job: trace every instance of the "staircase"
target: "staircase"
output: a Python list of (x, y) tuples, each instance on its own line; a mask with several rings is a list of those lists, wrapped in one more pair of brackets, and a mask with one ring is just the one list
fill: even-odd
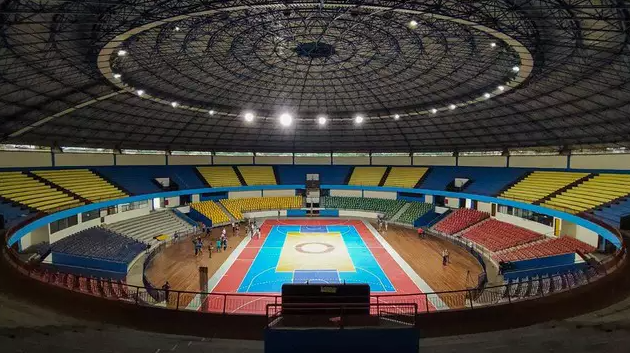
[(389, 220), (395, 223), (401, 215), (411, 206), (411, 203), (406, 203), (406, 204), (402, 206), (398, 212)]
[(160, 235), (167, 235), (171, 236), (176, 232), (184, 232), (192, 229), (191, 225), (170, 211), (156, 211), (147, 215), (126, 220), (106, 225), (105, 227), (115, 232), (146, 243), (154, 242), (154, 237)]
[(243, 186), (247, 186), (248, 185), (245, 180), (243, 176), (237, 166), (232, 166), (233, 169), (236, 175)]
[(391, 165), (390, 167), (387, 167), (380, 181), (379, 182), (378, 186), (383, 186), (385, 183), (392, 169)]

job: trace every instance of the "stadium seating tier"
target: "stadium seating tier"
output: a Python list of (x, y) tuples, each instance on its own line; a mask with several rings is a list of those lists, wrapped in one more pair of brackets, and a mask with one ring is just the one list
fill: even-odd
[(234, 170), (232, 166), (214, 166), (212, 167), (197, 167), (197, 169), (202, 176), (211, 187), (229, 187), (240, 186), (242, 185), (237, 175)]
[(372, 211), (384, 214), (385, 218), (390, 219), (407, 203), (401, 200), (372, 198), (352, 197), (329, 196), (327, 197), (323, 197), (321, 203), (323, 208), (359, 210)]
[(90, 201), (103, 201), (113, 199), (126, 197), (128, 195), (88, 169), (71, 169), (67, 170), (43, 170), (33, 171), (33, 174), (45, 179), (56, 185)]
[(389, 187), (393, 187), (414, 188), (417, 183), (424, 175), (427, 172), (428, 168), (422, 167), (392, 167), (383, 186)]
[(54, 211), (61, 208), (69, 208), (85, 204), (77, 199), (21, 172), (0, 172), (0, 197), (10, 201), (41, 211)]
[(576, 213), (597, 207), (603, 204), (628, 195), (630, 192), (630, 175), (626, 174), (599, 174), (553, 197), (549, 200), (545, 201), (542, 205), (546, 207), (560, 210), (571, 213)]
[(269, 166), (239, 166), (238, 169), (241, 174), (247, 185), (276, 185), (276, 180), (274, 172), (273, 167)]
[(539, 171), (535, 171), (502, 193), (499, 197), (503, 198), (532, 203), (544, 198), (553, 193), (583, 178), (587, 177), (590, 173), (569, 172)]
[(463, 209), (458, 209), (434, 225), (433, 229), (440, 232), (451, 235), (459, 232), (489, 217), (488, 213), (471, 209), (461, 208)]
[(386, 167), (355, 167), (349, 181), (348, 185), (378, 186), (383, 176), (387, 169)]
[(284, 197), (267, 197), (253, 198), (231, 199), (226, 199), (220, 200), (221, 203), (236, 219), (241, 220), (244, 218), (243, 213), (246, 212), (256, 211), (273, 210), (298, 209), (303, 207), (303, 198), (300, 196), (288, 196)]

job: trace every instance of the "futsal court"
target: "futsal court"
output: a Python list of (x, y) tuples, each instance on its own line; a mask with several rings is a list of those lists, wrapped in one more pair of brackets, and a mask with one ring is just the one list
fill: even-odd
[[(259, 312), (264, 309), (265, 303), (274, 302), (284, 283), (330, 284), (335, 283), (369, 283), (373, 295), (392, 295), (378, 298), (384, 302), (395, 302), (397, 294), (416, 294), (433, 291), (430, 287), (406, 264), (373, 228), (360, 220), (267, 220), (261, 225), (261, 238), (245, 239), (207, 283), (211, 293), (232, 293), (226, 303), (220, 295), (211, 295), (193, 300), (189, 306), (192, 310), (198, 302), (198, 310), (209, 311), (216, 310), (215, 306), (227, 305), (229, 311), (236, 313), (243, 312)], [(420, 306), (426, 308), (426, 300), (417, 298)]]

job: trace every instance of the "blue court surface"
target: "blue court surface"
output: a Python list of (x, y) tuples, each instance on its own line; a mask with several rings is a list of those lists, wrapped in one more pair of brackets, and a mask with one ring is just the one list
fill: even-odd
[(394, 287), (355, 228), (347, 225), (311, 226), (287, 225), (273, 226), (237, 290), (241, 293), (280, 293), (283, 283), (310, 283), (317, 284), (340, 283), (368, 283), (372, 291), (383, 292), (396, 292)]

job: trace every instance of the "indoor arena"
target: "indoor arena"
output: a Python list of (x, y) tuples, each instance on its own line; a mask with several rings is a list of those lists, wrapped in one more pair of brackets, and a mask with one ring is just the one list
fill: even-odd
[(2, 352), (141, 352), (392, 353), (524, 352), (618, 353), (630, 351), (630, 275), (626, 242), (630, 229), (630, 54), (630, 5), (622, 1), (362, 1), (160, 1), (0, 0), (0, 234), (3, 240), (0, 262), (0, 347)]

